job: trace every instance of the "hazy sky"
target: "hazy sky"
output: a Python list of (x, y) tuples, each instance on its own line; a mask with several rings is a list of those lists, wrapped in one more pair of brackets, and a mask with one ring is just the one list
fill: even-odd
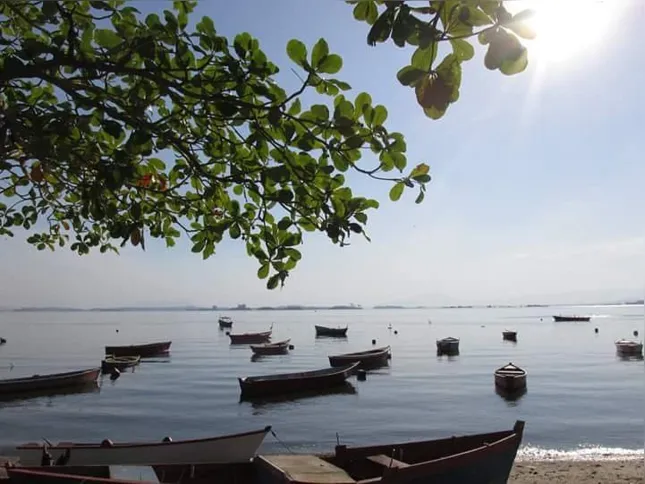
[[(311, 47), (319, 37), (326, 37), (332, 51), (344, 56), (344, 68), (337, 76), (353, 85), (355, 95), (364, 90), (389, 109), (388, 128), (406, 134), (410, 163), (428, 162), (433, 176), (424, 205), (415, 206), (413, 193), (404, 196), (397, 204), (387, 201), (388, 185), (352, 177), (353, 191), (382, 200), (381, 210), (370, 214), (371, 243), (356, 237), (351, 247), (341, 249), (319, 236), (306, 237), (302, 261), (282, 291), (267, 291), (256, 277), (257, 266), (238, 242), (225, 241), (216, 256), (205, 262), (183, 243), (170, 250), (151, 242), (148, 252), (126, 248), (120, 256), (93, 254), (81, 258), (68, 251), (39, 252), (27, 245), (20, 234), (13, 239), (0, 239), (0, 261), (4, 274), (0, 306), (43, 305), (215, 304), (416, 303), (492, 302), (642, 297), (645, 277), (645, 168), (644, 157), (645, 56), (641, 53), (645, 40), (645, 2), (637, 0), (586, 1), (555, 9), (563, 18), (539, 16), (542, 40), (532, 50), (530, 69), (512, 78), (484, 69), (482, 49), (466, 66), (460, 99), (441, 121), (426, 120), (411, 91), (399, 85), (394, 73), (409, 62), (411, 51), (390, 45), (366, 46), (367, 25), (353, 21), (352, 8), (341, 1), (276, 0), (274, 1), (201, 2), (196, 16), (211, 15), (219, 31), (228, 36), (247, 30), (258, 39), (267, 56), (283, 68), (280, 79), (288, 87), (296, 82), (284, 49), (289, 38), (299, 38)], [(170, 2), (135, 2), (142, 12), (159, 11)], [(526, 2), (512, 2), (517, 9)]]

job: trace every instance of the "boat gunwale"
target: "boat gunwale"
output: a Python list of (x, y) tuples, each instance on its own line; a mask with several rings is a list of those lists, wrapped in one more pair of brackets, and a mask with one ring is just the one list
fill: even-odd
[(172, 345), (172, 341), (166, 341), (162, 342), (148, 343), (143, 344), (121, 345), (105, 345), (106, 355), (111, 353), (107, 353), (107, 348), (131, 349), (141, 349), (145, 348), (145, 349), (157, 347), (163, 347), (168, 348)]
[[(267, 425), (263, 429), (239, 433), (213, 437), (163, 442), (114, 443), (109, 447), (101, 447), (101, 443), (82, 443), (60, 442), (54, 445), (48, 445), (47, 448), (56, 450), (59, 449), (95, 449), (128, 448), (168, 446), (170, 447), (179, 445), (200, 443), (213, 442), (226, 439), (247, 437), (259, 434), (268, 434), (272, 429), (272, 425)], [(29, 443), (16, 446), (16, 450), (23, 450), (42, 449), (44, 444), (36, 443)]]
[(260, 348), (262, 349), (267, 348), (271, 348), (275, 347), (276, 348), (287, 347), (292, 339), (288, 339), (286, 340), (285, 340), (273, 343), (251, 344), (249, 345), (252, 349), (256, 348)]
[(382, 356), (390, 352), (391, 348), (388, 344), (388, 346), (376, 349), (359, 352), (349, 353), (336, 355), (332, 355), (327, 358), (331, 359), (353, 359), (357, 357), (375, 357)]
[(519, 366), (510, 363), (495, 370), (494, 375), (497, 376), (509, 378), (508, 377), (518, 378), (527, 376), (527, 371)]
[(316, 378), (321, 378), (335, 376), (352, 370), (359, 366), (361, 362), (357, 362), (341, 367), (334, 367), (302, 372), (287, 373), (242, 377), (237, 379), (243, 384), (247, 383), (251, 384), (277, 381)]

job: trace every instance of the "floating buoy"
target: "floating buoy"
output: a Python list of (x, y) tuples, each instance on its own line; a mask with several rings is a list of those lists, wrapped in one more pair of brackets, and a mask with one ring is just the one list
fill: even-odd
[(540, 318), (540, 321), (543, 321), (543, 318)]
[(121, 373), (116, 367), (113, 367), (111, 370), (110, 375), (110, 379), (114, 381), (120, 377)]
[(4, 344), (8, 341), (5, 338), (1, 337), (0, 338), (0, 344)]
[(357, 379), (360, 381), (365, 381), (367, 376), (367, 372), (364, 370), (358, 370), (357, 373)]
[(172, 438), (169, 436), (167, 436), (162, 439), (162, 442), (172, 442)]
[(116, 329), (116, 333), (119, 333), (119, 329)]
[(372, 339), (372, 344), (375, 345), (376, 343), (376, 339)]
[(295, 346), (292, 344), (291, 344), (288, 346), (289, 350), (294, 350)]
[(226, 331), (225, 333), (227, 336), (230, 335), (230, 331)]
[(599, 333), (599, 329), (598, 328), (594, 328), (596, 329), (594, 330), (596, 334)]
[(638, 334), (639, 334), (637, 330), (634, 330), (633, 334), (634, 336), (638, 336)]
[(398, 330), (395, 330), (394, 333), (396, 336), (398, 334)]

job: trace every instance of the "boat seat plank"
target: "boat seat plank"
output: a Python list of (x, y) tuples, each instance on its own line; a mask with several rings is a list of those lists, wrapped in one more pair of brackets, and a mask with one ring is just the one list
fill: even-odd
[(367, 459), (372, 462), (379, 464), (386, 467), (397, 468), (401, 468), (408, 467), (409, 465), (401, 461), (394, 459), (383, 454), (368, 456)]
[(324, 483), (343, 484), (354, 484), (357, 482), (342, 469), (316, 456), (310, 455), (264, 455), (262, 458), (288, 475), (291, 480), (304, 484)]

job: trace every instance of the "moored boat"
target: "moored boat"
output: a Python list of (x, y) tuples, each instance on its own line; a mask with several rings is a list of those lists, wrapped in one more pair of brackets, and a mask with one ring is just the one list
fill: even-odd
[(495, 386), (509, 392), (520, 391), (526, 389), (526, 381), (527, 371), (511, 363), (508, 364), (498, 369), (494, 372)]
[(264, 343), (269, 342), (271, 338), (272, 330), (254, 333), (237, 333), (239, 334), (228, 333), (230, 340), (231, 344), (260, 344)]
[(553, 318), (555, 322), (586, 322), (590, 321), (591, 317), (589, 316), (583, 316), (563, 315), (553, 315)]
[(346, 337), (348, 329), (348, 326), (344, 327), (345, 328), (339, 327), (335, 327), (337, 328), (315, 325), (316, 336), (318, 337), (322, 336), (331, 337)]
[(30, 377), (17, 378), (0, 380), (0, 395), (4, 396), (28, 392), (47, 391), (86, 385), (90, 383), (96, 382), (100, 373), (100, 368), (92, 368), (90, 369), (80, 370), (61, 373), (41, 375), (34, 375)]
[(255, 461), (259, 476), (270, 476), (267, 483), (303, 484), (326, 483), (341, 484), (368, 483), (409, 484), (413, 483), (476, 484), (505, 483), (508, 479), (523, 435), (524, 421), (517, 421), (513, 429), (499, 432), (470, 435), (433, 440), (360, 447), (337, 446), (333, 455), (264, 455), (256, 457)]
[(256, 355), (276, 355), (287, 354), (289, 350), (290, 339), (282, 341), (273, 343), (268, 343), (257, 345), (250, 345), (252, 352)]
[(266, 375), (238, 378), (241, 391), (242, 398), (249, 398), (274, 395), (278, 395), (317, 390), (323, 390), (337, 386), (343, 385), (348, 378), (353, 375), (355, 371), (358, 367), (360, 363), (354, 363), (343, 367), (335, 368), (328, 368), (320, 370), (292, 373)]
[[(121, 465), (184, 464), (218, 464), (246, 462), (253, 458), (271, 427), (267, 426), (263, 429), (249, 432), (199, 439), (178, 441), (166, 440), (159, 442), (114, 443), (108, 440), (98, 443), (60, 443), (46, 447), (53, 459), (57, 459), (69, 451), (69, 459), (67, 465), (74, 466)], [(16, 447), (17, 455), (23, 465), (38, 465), (41, 461), (44, 444), (38, 443), (29, 443)]]
[(168, 354), (170, 350), (171, 341), (164, 342), (157, 342), (144, 344), (121, 346), (105, 346), (105, 355), (112, 355), (117, 357), (132, 356), (138, 356), (142, 358), (159, 356)]
[(638, 356), (642, 355), (643, 351), (643, 343), (635, 341), (622, 339), (615, 342), (616, 349), (619, 354), (629, 356)]
[(117, 369), (120, 371), (137, 365), (140, 363), (141, 357), (139, 356), (133, 356), (119, 357), (112, 355), (106, 355), (105, 359), (102, 360), (101, 365), (101, 369), (103, 373), (110, 373), (113, 369)]
[(328, 356), (331, 367), (336, 367), (345, 366), (352, 363), (359, 362), (359, 368), (365, 369), (376, 368), (387, 365), (390, 358), (390, 346), (380, 348), (366, 351), (343, 354), (340, 355)]
[(503, 340), (516, 342), (517, 340), (517, 331), (504, 330), (502, 334), (503, 336)]
[(437, 351), (440, 355), (444, 354), (448, 355), (459, 354), (459, 347), (460, 339), (452, 337), (448, 337), (436, 341)]
[(233, 320), (230, 317), (224, 316), (220, 317), (219, 316), (218, 323), (220, 328), (231, 328), (233, 324)]

